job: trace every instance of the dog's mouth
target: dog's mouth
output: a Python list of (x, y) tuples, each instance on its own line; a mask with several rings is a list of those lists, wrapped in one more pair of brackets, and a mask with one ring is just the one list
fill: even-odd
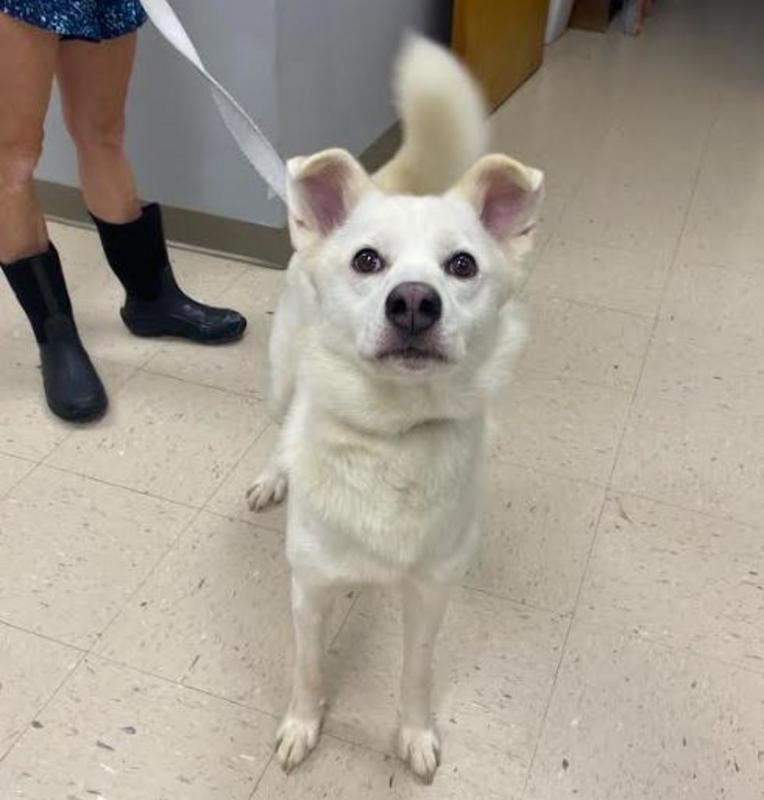
[(385, 350), (377, 355), (377, 361), (385, 363), (391, 362), (395, 365), (410, 370), (419, 370), (424, 369), (433, 364), (446, 363), (448, 359), (441, 351), (433, 348), (409, 345)]

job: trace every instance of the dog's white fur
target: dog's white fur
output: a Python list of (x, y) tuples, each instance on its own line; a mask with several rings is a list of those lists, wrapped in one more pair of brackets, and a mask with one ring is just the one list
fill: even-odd
[[(460, 579), (476, 546), (487, 407), (522, 343), (524, 330), (512, 299), (517, 285), (517, 253), (526, 248), (544, 190), (541, 173), (500, 154), (480, 158), (488, 136), (482, 97), (469, 75), (448, 51), (413, 36), (404, 45), (398, 64), (396, 85), (405, 136), (401, 151), (372, 179), (346, 151), (333, 150), (289, 161), (290, 232), (296, 250), (287, 273), (287, 287), (276, 312), (270, 346), (272, 407), (284, 426), (270, 464), (247, 494), (251, 507), (259, 510), (283, 499), (289, 482), (287, 553), (291, 565), (296, 657), (293, 697), (278, 734), (278, 758), (287, 770), (299, 764), (317, 743), (324, 702), (322, 674), (323, 630), (334, 592), (341, 586), (370, 582), (398, 583), (403, 595), (404, 647), (399, 752), (419, 776), (430, 781), (439, 762), (440, 744), (430, 716), (430, 673), (433, 644), (445, 610), (449, 586)], [(396, 347), (401, 334), (385, 317), (385, 301), (392, 289), (409, 281), (431, 286), (442, 299), (442, 318), (425, 334), (427, 358), (407, 358)], [(446, 273), (443, 265), (454, 252), (470, 252), (478, 266), (477, 276), (465, 280)], [(385, 267), (375, 274), (359, 274), (350, 267), (355, 253), (370, 246), (383, 255)]]

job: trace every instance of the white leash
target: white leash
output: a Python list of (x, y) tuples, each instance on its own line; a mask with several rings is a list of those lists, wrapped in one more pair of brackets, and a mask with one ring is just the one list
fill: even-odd
[(224, 123), (249, 162), (282, 201), (286, 201), (286, 169), (284, 163), (267, 137), (230, 93), (207, 71), (194, 45), (173, 9), (166, 0), (141, 0), (141, 4), (152, 22), (165, 39), (182, 55), (186, 58), (211, 85), (212, 94)]

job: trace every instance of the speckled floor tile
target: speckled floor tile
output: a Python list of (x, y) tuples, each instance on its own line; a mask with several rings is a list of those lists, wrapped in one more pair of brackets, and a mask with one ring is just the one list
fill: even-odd
[(756, 800), (764, 790), (764, 774), (761, 762), (764, 745), (764, 677), (679, 650), (654, 645), (626, 633), (607, 631), (581, 624), (574, 627), (559, 675), (526, 792), (525, 800), (615, 800), (674, 800), (681, 798)]
[(3, 797), (33, 800), (101, 798), (187, 800), (247, 800), (270, 756), (271, 718), (212, 697), (95, 660), (84, 662), (37, 720), (37, 727), (31, 730), (0, 765), (0, 788)]

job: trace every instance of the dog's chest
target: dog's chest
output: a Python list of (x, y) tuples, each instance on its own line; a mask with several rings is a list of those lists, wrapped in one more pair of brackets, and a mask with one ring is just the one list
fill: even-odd
[(317, 516), (323, 530), (331, 532), (335, 545), (361, 548), (370, 555), (392, 565), (409, 566), (428, 558), (445, 556), (456, 546), (474, 517), (476, 492), (482, 452), (483, 420), (427, 423), (396, 437), (363, 434), (326, 419), (313, 425), (310, 433), (293, 449), (290, 470), (291, 488), (299, 502)]

